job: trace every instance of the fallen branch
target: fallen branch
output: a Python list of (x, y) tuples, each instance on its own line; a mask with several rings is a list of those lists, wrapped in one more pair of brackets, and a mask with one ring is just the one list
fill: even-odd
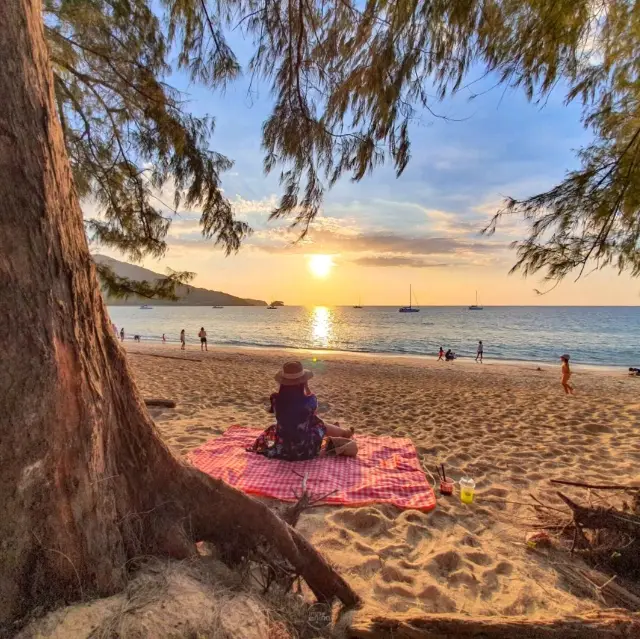
[(167, 355), (163, 355), (148, 353), (143, 353), (135, 351), (129, 351), (129, 354), (150, 357), (178, 360), (181, 361), (202, 362), (204, 360), (194, 358), (173, 356)]
[(640, 615), (617, 609), (591, 613), (578, 617), (553, 618), (549, 619), (533, 619), (525, 617), (472, 617), (460, 615), (433, 614), (420, 617), (399, 616), (395, 617), (375, 617), (369, 620), (354, 620), (347, 631), (347, 638), (352, 639), (510, 639), (517, 637), (529, 639), (611, 639), (634, 638), (640, 636)]
[(145, 406), (157, 406), (171, 408), (175, 408), (177, 404), (175, 400), (163, 399), (144, 399)]
[(560, 563), (553, 563), (554, 568), (567, 582), (578, 595), (594, 597), (608, 605), (620, 606), (635, 611), (640, 611), (640, 597), (616, 581), (616, 576), (609, 577), (597, 571), (576, 564)]
[(597, 485), (578, 482), (552, 479), (549, 483), (564, 485), (587, 488), (597, 490), (640, 490), (640, 485)]
[(308, 473), (303, 476), (293, 470), (294, 473), (302, 478), (302, 492), (299, 496), (295, 491), (294, 495), (298, 500), (295, 504), (287, 506), (280, 514), (281, 518), (291, 526), (295, 527), (301, 514), (306, 510), (325, 500), (329, 496), (338, 491), (335, 489), (320, 496), (312, 495), (307, 489)]
[(601, 507), (584, 507), (574, 502), (563, 494), (558, 492), (558, 496), (571, 508), (576, 524), (583, 528), (592, 529), (606, 529), (615, 530), (629, 534), (636, 535), (640, 534), (640, 517), (621, 511), (614, 509), (608, 509)]

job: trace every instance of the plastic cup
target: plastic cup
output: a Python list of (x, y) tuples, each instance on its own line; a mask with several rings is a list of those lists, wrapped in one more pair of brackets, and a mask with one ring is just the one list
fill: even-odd
[(464, 477), (459, 481), (460, 487), (460, 498), (462, 502), (466, 504), (470, 504), (473, 502), (475, 490), (475, 481), (470, 478)]
[(449, 495), (453, 494), (454, 486), (454, 480), (448, 477), (444, 480), (440, 480), (440, 493), (443, 495)]

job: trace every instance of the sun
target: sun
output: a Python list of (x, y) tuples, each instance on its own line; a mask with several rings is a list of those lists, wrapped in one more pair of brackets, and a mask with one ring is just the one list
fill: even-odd
[(317, 254), (311, 256), (308, 263), (309, 269), (314, 276), (320, 278), (324, 278), (328, 276), (331, 270), (334, 265), (332, 256)]

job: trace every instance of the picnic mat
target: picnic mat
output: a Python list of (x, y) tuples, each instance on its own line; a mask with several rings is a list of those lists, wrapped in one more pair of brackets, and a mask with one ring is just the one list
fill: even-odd
[(429, 511), (437, 505), (435, 495), (421, 468), (414, 445), (409, 438), (380, 437), (356, 435), (359, 450), (357, 458), (336, 457), (322, 458), (298, 462), (268, 459), (255, 453), (246, 452), (245, 448), (251, 446), (262, 430), (236, 426), (232, 426), (221, 436), (206, 443), (187, 454), (189, 461), (198, 468), (213, 477), (218, 478), (247, 493), (293, 502), (301, 491), (302, 477), (307, 476), (307, 490), (315, 497), (331, 493), (321, 503), (360, 506), (375, 503), (388, 503), (398, 507)]

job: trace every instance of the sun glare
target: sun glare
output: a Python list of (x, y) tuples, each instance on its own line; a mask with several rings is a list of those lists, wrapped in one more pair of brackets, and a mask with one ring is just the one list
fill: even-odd
[(319, 278), (324, 278), (328, 276), (331, 270), (334, 265), (332, 257), (333, 256), (316, 254), (311, 256), (309, 260), (309, 269), (313, 275)]

